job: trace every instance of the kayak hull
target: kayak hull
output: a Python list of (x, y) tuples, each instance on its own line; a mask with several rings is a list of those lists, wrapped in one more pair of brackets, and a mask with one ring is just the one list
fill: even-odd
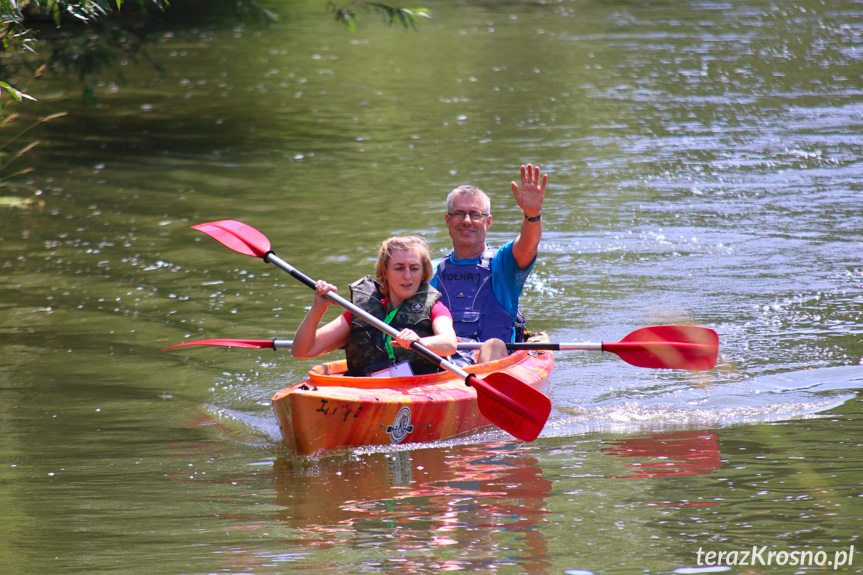
[[(447, 372), (418, 376), (390, 378), (345, 377), (346, 362), (342, 360), (313, 366), (306, 379), (275, 394), (272, 399), (272, 406), (279, 424), (284, 443), (302, 456), (312, 456), (328, 450), (366, 446), (433, 442), (467, 433), (492, 424), (479, 412), (476, 391), (457, 376)], [(548, 389), (548, 377), (554, 368), (554, 355), (549, 351), (518, 351), (500, 360), (468, 367), (466, 371), (481, 378), (493, 372), (505, 372), (546, 394)]]

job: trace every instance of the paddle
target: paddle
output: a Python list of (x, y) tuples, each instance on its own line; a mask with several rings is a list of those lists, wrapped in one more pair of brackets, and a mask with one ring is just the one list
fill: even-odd
[[(553, 343), (533, 342), (507, 343), (507, 350), (594, 350), (614, 353), (629, 364), (640, 367), (664, 369), (707, 370), (715, 366), (718, 353), (718, 337), (715, 331), (704, 327), (680, 325), (664, 325), (641, 328), (632, 332), (616, 343)], [(458, 343), (459, 349), (479, 349), (480, 343)]]
[(293, 345), (293, 340), (278, 339), (262, 340), (221, 339), (210, 339), (206, 340), (198, 340), (186, 342), (163, 348), (163, 351), (180, 347), (198, 345), (222, 346), (227, 347), (254, 348), (264, 349), (269, 348), (276, 350), (281, 349), (288, 349)]
[[(511, 375), (501, 372), (493, 372), (482, 378), (467, 372), (414, 341), (410, 348), (440, 367), (460, 377), (477, 391), (477, 400), (480, 411), (489, 421), (521, 440), (532, 441), (539, 435), (550, 413), (552, 403), (544, 394)], [(315, 281), (274, 254), (270, 248), (270, 242), (264, 234), (244, 223), (232, 220), (223, 220), (196, 225), (192, 228), (209, 235), (227, 247), (239, 253), (260, 258), (268, 263), (272, 263), (311, 289), (315, 290)], [(376, 328), (395, 337), (398, 331), (334, 292), (329, 292), (326, 297)]]
[[(553, 351), (572, 350), (605, 351), (614, 353), (629, 364), (641, 367), (664, 369), (706, 370), (715, 367), (718, 351), (718, 337), (715, 331), (708, 328), (693, 326), (670, 325), (641, 328), (629, 334), (619, 343), (563, 343), (529, 342), (507, 343), (507, 350), (548, 350)], [(192, 341), (175, 345), (165, 349), (195, 345), (208, 345), (234, 347), (284, 349), (292, 347), (292, 340), (276, 338), (268, 340), (215, 339)], [(468, 342), (458, 342), (458, 349), (463, 350), (478, 349), (482, 343)]]

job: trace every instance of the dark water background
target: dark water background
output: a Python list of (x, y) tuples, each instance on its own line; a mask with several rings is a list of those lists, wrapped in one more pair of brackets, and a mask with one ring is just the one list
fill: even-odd
[[(856, 545), (848, 573), (863, 566), (861, 534), (861, 314), (863, 310), (863, 3), (850, 1), (600, 2), (566, 0), (552, 3), (428, 3), (435, 16), (418, 33), (386, 28), (371, 16), (352, 34), (335, 25), (321, 2), (270, 3), (287, 18), (267, 29), (226, 20), (193, 27), (178, 21), (165, 29), (152, 51), (166, 73), (130, 63), (123, 68), (129, 83), (103, 84), (100, 109), (81, 108), (78, 84), (48, 78), (31, 89), (40, 103), (16, 107), (22, 125), (51, 113), (68, 112), (28, 134), (42, 143), (22, 160), (35, 171), (4, 183), (0, 197), (34, 200), (0, 205), (0, 562), (9, 573), (429, 573), (444, 570), (489, 573), (685, 573), (699, 565), (698, 551), (822, 551), (830, 559)], [(532, 326), (548, 330), (553, 341), (617, 341), (632, 329), (665, 322), (712, 326), (721, 336), (720, 364), (707, 373), (632, 368), (613, 355), (561, 351), (553, 378), (553, 415), (539, 440), (524, 445), (493, 429), (444, 444), (360, 451), (301, 462), (280, 448), (268, 398), (279, 389), (300, 379), (310, 365), (281, 352), (212, 348), (160, 351), (186, 339), (291, 337), (312, 298), (309, 290), (271, 266), (227, 250), (188, 226), (225, 217), (245, 221), (268, 234), (277, 253), (304, 272), (342, 286), (371, 270), (379, 241), (395, 232), (423, 233), (439, 254), (448, 247), (442, 208), (446, 192), (463, 182), (479, 185), (493, 197), (495, 244), (514, 237), (522, 217), (508, 189), (523, 162), (540, 163), (550, 177), (540, 258), (521, 302)], [(814, 568), (774, 564), (730, 565), (727, 572), (809, 573)]]

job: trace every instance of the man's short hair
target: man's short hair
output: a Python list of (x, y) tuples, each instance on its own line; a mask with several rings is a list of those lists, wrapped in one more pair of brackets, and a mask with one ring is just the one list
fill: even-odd
[(481, 198), (483, 202), (483, 208), (486, 214), (491, 214), (490, 200), (488, 196), (484, 191), (477, 187), (472, 185), (461, 185), (452, 190), (448, 195), (446, 200), (447, 212), (451, 211), (454, 200), (456, 196), (460, 196), (472, 198), (477, 197)]

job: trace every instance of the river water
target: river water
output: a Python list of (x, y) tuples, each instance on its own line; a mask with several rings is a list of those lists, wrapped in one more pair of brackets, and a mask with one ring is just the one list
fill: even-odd
[[(40, 103), (14, 107), (19, 127), (49, 114), (67, 112), (33, 129), (21, 142), (42, 141), (17, 164), (34, 170), (0, 186), (0, 339), (0, 562), (9, 573), (428, 573), (444, 571), (530, 574), (752, 572), (809, 573), (820, 560), (844, 572), (861, 572), (861, 474), (863, 323), (863, 4), (851, 1), (600, 2), (563, 0), (555, 2), (427, 3), (435, 16), (416, 32), (386, 27), (370, 14), (353, 34), (333, 23), (322, 2), (268, 4), (285, 17), (269, 29), (233, 21), (168, 25), (151, 50), (163, 73), (143, 63), (123, 65), (125, 83), (109, 76), (99, 88), (101, 108), (82, 108), (77, 84), (48, 76), (29, 88)], [(230, 217), (263, 230), (279, 255), (304, 272), (341, 286), (371, 271), (379, 241), (393, 233), (422, 233), (438, 255), (449, 247), (443, 217), (445, 193), (463, 182), (480, 186), (493, 197), (493, 244), (513, 238), (522, 218), (508, 188), (523, 162), (539, 163), (549, 175), (543, 244), (521, 303), (532, 327), (547, 330), (553, 342), (617, 341), (635, 328), (672, 322), (708, 326), (720, 334), (720, 363), (707, 373), (634, 368), (610, 353), (559, 352), (552, 382), (553, 413), (540, 438), (525, 445), (494, 429), (440, 444), (367, 449), (302, 461), (281, 447), (268, 399), (279, 389), (301, 379), (313, 362), (296, 361), (285, 351), (164, 347), (190, 339), (291, 337), (312, 298), (309, 290), (275, 268), (226, 249), (189, 226)]]

